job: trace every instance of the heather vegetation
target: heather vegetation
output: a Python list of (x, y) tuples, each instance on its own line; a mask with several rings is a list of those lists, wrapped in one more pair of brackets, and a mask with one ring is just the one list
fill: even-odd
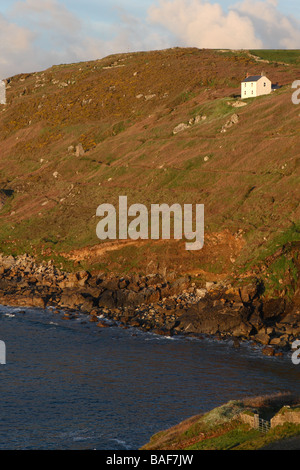
[[(283, 87), (270, 95), (248, 101), (246, 106), (236, 109), (233, 105), (239, 101), (240, 83), (247, 73), (256, 74), (261, 72), (261, 65), (249, 54), (242, 52), (174, 48), (169, 50), (114, 55), (92, 62), (56, 66), (42, 72), (15, 76), (9, 80), (7, 91), (8, 104), (0, 108), (0, 190), (10, 191), (1, 205), (0, 246), (2, 252), (15, 255), (27, 252), (41, 259), (54, 259), (68, 269), (82, 269), (112, 271), (119, 273), (146, 272), (150, 262), (152, 270), (168, 269), (206, 279), (227, 279), (232, 275), (243, 273), (244, 278), (264, 277), (267, 289), (273, 295), (294, 295), (298, 281), (299, 261), (295, 243), (299, 242), (299, 109), (291, 103), (291, 84), (299, 75), (297, 53), (279, 51), (274, 62), (264, 63), (263, 69), (273, 82)], [(127, 195), (130, 203), (205, 203), (205, 247), (201, 252), (187, 253), (182, 242), (140, 243), (105, 251), (96, 236), (96, 207), (105, 201), (117, 205), (118, 195)], [(262, 58), (276, 57), (275, 51), (259, 51)], [(187, 128), (174, 136), (173, 129), (182, 122)], [(95, 249), (89, 257), (86, 250), (101, 245), (100, 255)], [(235, 113), (234, 125), (226, 129), (226, 124)]]

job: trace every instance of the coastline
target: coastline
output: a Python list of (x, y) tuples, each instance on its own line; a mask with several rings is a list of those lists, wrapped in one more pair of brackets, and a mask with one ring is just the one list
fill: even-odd
[[(46, 429), (41, 425), (39, 429), (40, 443), (29, 441), (28, 446), (42, 448), (92, 448), (112, 450), (123, 449), (114, 438), (127, 444), (129, 450), (137, 450), (148, 441), (152, 435), (196, 414), (203, 413), (232, 399), (242, 399), (252, 394), (256, 396), (279, 391), (300, 390), (297, 378), (297, 367), (293, 366), (289, 357), (278, 358), (261, 356), (260, 349), (245, 342), (238, 351), (232, 349), (232, 341), (217, 341), (212, 338), (197, 339), (178, 336), (170, 338), (130, 328), (115, 327), (102, 329), (97, 327), (97, 323), (90, 323), (84, 313), (74, 313), (72, 321), (63, 320), (64, 311), (54, 314), (52, 309), (1, 307), (1, 335), (8, 347), (7, 368), (3, 368), (3, 384), (6, 398), (12, 405), (17, 402), (26, 410), (27, 396), (34, 388), (37, 401), (30, 416), (30, 427), (34, 427), (44, 417), (47, 423)], [(7, 442), (7, 447), (22, 446), (26, 438), (18, 429), (10, 414), (10, 407), (4, 407), (4, 416), (11, 427), (2, 430), (2, 442)], [(11, 379), (12, 373), (27, 386), (14, 388)], [(56, 401), (54, 410), (52, 405), (54, 396)], [(18, 421), (18, 407), (14, 415)], [(72, 421), (67, 420), (72, 412)], [(5, 441), (5, 432), (10, 441)], [(46, 390), (51, 391), (48, 397)]]
[(291, 350), (291, 344), (300, 337), (299, 306), (295, 303), (289, 303), (282, 299), (261, 299), (259, 284), (248, 285), (238, 289), (227, 283), (207, 283), (201, 288), (196, 287), (188, 276), (179, 278), (173, 273), (164, 276), (157, 273), (145, 276), (131, 275), (116, 277), (103, 274), (93, 275), (86, 271), (67, 273), (55, 267), (52, 261), (37, 264), (34, 259), (28, 255), (22, 255), (17, 257), (0, 255), (0, 304), (8, 306), (45, 308), (50, 307), (65, 311), (65, 319), (72, 319), (72, 313), (79, 311), (87, 315), (89, 321), (96, 322), (99, 327), (108, 327), (112, 324), (119, 325), (124, 328), (132, 327), (166, 336), (180, 335), (199, 338), (205, 335), (219, 340), (232, 339), (234, 348), (238, 348), (243, 340), (261, 346), (263, 355), (280, 357)]

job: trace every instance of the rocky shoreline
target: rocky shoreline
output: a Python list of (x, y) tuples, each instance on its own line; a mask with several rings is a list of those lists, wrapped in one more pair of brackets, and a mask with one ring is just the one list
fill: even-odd
[[(201, 338), (204, 334), (220, 339), (232, 338), (234, 345), (237, 349), (242, 341), (249, 341), (262, 346), (263, 355), (281, 356), (290, 350), (293, 342), (300, 337), (300, 306), (295, 302), (288, 302), (284, 299), (262, 299), (261, 294), (262, 290), (259, 282), (238, 289), (229, 284), (207, 282), (201, 289), (187, 277), (177, 278), (174, 272), (164, 276), (160, 274), (153, 274), (145, 276), (135, 275), (116, 277), (103, 274), (92, 275), (86, 271), (68, 273), (54, 266), (52, 261), (39, 264), (30, 256), (22, 255), (17, 257), (0, 255), (0, 304), (4, 305), (42, 308), (51, 307), (65, 311), (65, 319), (71, 318), (76, 311), (86, 314), (90, 321), (97, 322), (98, 327), (107, 327), (114, 322), (124, 328), (133, 327), (167, 336), (182, 335)], [(105, 319), (113, 321), (107, 323)]]

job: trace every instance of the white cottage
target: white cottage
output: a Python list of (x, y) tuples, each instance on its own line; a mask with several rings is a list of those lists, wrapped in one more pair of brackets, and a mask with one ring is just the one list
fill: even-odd
[(241, 84), (241, 98), (251, 98), (263, 95), (270, 94), (272, 91), (272, 83), (267, 77), (263, 75), (257, 76), (248, 76)]
[(0, 80), (0, 104), (5, 105), (6, 103), (6, 85), (5, 81)]

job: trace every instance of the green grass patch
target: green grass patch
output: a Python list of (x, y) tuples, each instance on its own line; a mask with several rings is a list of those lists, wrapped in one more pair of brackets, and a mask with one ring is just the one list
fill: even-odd
[(256, 437), (254, 436), (243, 443), (240, 444), (235, 447), (238, 450), (256, 450), (264, 447), (277, 441), (283, 440), (292, 437), (296, 436), (300, 436), (300, 426), (292, 423), (285, 423), (284, 425), (273, 428), (266, 434), (261, 434)]
[(300, 50), (277, 50), (273, 49), (275, 50), (250, 50), (249, 52), (254, 55), (264, 60), (267, 60), (271, 62), (281, 62), (295, 65), (300, 63)]
[(229, 98), (221, 98), (223, 99), (218, 99), (211, 102), (208, 102), (202, 105), (197, 106), (190, 111), (190, 116), (195, 117), (198, 115), (206, 115), (209, 120), (217, 119), (232, 114), (234, 114), (234, 110), (230, 104), (227, 104), (230, 102)]
[(196, 93), (189, 91), (185, 91), (181, 93), (170, 103), (170, 106), (175, 107), (180, 105), (190, 100), (196, 96)]
[(241, 425), (241, 426), (236, 428), (220, 436), (204, 440), (197, 443), (187, 448), (186, 450), (230, 450), (250, 440), (254, 439), (259, 438), (260, 434), (259, 431), (253, 429), (249, 430), (246, 426)]
[(114, 124), (112, 133), (113, 133), (114, 136), (119, 134), (124, 131), (125, 131), (126, 128), (125, 123), (124, 121), (121, 121), (119, 122), (115, 124)]

